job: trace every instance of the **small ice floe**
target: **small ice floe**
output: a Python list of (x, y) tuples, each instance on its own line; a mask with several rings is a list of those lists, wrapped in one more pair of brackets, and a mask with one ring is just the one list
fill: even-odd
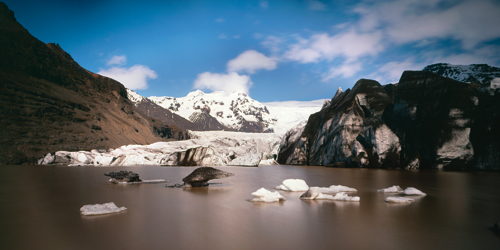
[(332, 200), (341, 201), (360, 201), (360, 197), (356, 196), (349, 196), (345, 193), (344, 192), (340, 192), (333, 196)]
[(120, 212), (128, 209), (124, 207), (118, 208), (113, 202), (109, 202), (109, 203), (90, 205), (84, 205), (80, 210), (83, 215), (88, 215), (86, 216), (93, 215), (102, 215), (107, 214)]
[(256, 197), (248, 201), (257, 202), (274, 202), (285, 201), (286, 199), (277, 191), (272, 192), (264, 188), (261, 188), (251, 194)]
[(417, 189), (412, 187), (408, 187), (408, 188), (404, 190), (404, 195), (413, 196), (426, 196), (426, 194), (421, 191)]
[(303, 192), (308, 190), (310, 188), (309, 187), (305, 181), (301, 179), (285, 179), (282, 184), (276, 187), (276, 189), (286, 191), (301, 191)]
[(335, 196), (324, 194), (319, 191), (323, 188), (315, 187), (310, 187), (307, 192), (306, 192), (299, 197), (302, 199), (313, 199), (320, 200), (318, 199), (326, 200), (347, 201), (360, 201), (360, 197), (356, 196), (349, 196), (344, 192), (340, 192), (335, 195)]
[(402, 188), (396, 185), (393, 186), (388, 188), (386, 188), (377, 190), (378, 192), (391, 193), (402, 193), (405, 191)]
[(356, 192), (358, 191), (354, 188), (351, 188), (346, 186), (338, 185), (332, 185), (329, 187), (320, 187), (318, 191), (322, 193), (330, 193), (347, 192)]
[(410, 203), (414, 201), (414, 199), (403, 197), (394, 197), (390, 196), (385, 199), (386, 202), (391, 203)]

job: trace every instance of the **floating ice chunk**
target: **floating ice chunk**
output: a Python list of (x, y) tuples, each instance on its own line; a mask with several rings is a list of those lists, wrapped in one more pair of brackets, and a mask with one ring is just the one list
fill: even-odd
[(80, 210), (83, 215), (100, 215), (114, 213), (123, 211), (127, 209), (128, 208), (122, 207), (120, 208), (116, 206), (113, 202), (109, 202), (109, 203), (90, 205), (84, 205)]
[(326, 200), (347, 201), (359, 201), (361, 197), (355, 196), (348, 196), (346, 193), (342, 192), (337, 193), (335, 196), (324, 194), (319, 191), (323, 188), (315, 187), (310, 187), (307, 192), (306, 192), (299, 197), (302, 199), (318, 199), (316, 200), (322, 199)]
[(307, 191), (300, 196), (301, 199), (333, 199), (333, 196), (331, 195), (326, 195), (320, 192), (319, 191), (320, 188), (318, 187), (310, 187)]
[(349, 196), (345, 193), (344, 192), (340, 192), (333, 196), (332, 200), (341, 201), (360, 201), (360, 197), (356, 196)]
[(426, 196), (426, 194), (421, 191), (417, 189), (412, 187), (408, 187), (408, 188), (404, 190), (404, 195), (422, 196)]
[(414, 199), (403, 197), (387, 197), (385, 200), (386, 202), (391, 203), (410, 203), (414, 201)]
[(393, 186), (388, 188), (376, 190), (379, 192), (390, 193), (402, 193), (405, 191), (402, 188), (396, 185)]
[(248, 201), (257, 202), (272, 202), (285, 201), (286, 199), (277, 191), (272, 192), (264, 188), (261, 188), (251, 194), (256, 197)]
[(282, 184), (276, 187), (276, 189), (280, 190), (289, 191), (306, 191), (310, 188), (309, 187), (305, 181), (300, 179), (285, 179)]
[(347, 192), (354, 192), (358, 191), (354, 188), (351, 188), (346, 186), (338, 185), (332, 185), (329, 187), (320, 187), (318, 191), (322, 193), (330, 193)]

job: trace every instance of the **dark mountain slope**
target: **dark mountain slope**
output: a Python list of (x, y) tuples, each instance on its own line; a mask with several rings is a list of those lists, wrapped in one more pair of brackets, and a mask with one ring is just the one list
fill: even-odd
[(162, 123), (154, 120), (141, 113), (128, 99), (125, 87), (117, 81), (90, 72), (81, 67), (57, 44), (45, 44), (34, 37), (16, 21), (14, 14), (4, 3), (0, 2), (0, 148), (0, 164), (11, 164), (32, 163), (38, 158), (49, 152), (61, 150), (82, 150), (114, 148), (126, 144), (148, 144), (165, 139), (171, 130)]

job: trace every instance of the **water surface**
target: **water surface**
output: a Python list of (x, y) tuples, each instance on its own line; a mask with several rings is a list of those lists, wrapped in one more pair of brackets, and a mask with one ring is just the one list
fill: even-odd
[[(113, 167), (10, 166), (0, 166), (0, 241), (3, 249), (234, 249), (493, 249), (500, 249), (500, 238), (489, 229), (500, 219), (500, 173), (478, 172), (411, 171), (364, 169), (340, 169), (320, 167), (283, 166), (235, 167), (216, 167), (236, 174), (232, 177), (213, 181), (220, 184), (215, 186), (189, 189), (165, 188), (166, 184), (119, 185), (109, 183), (103, 174), (110, 171), (129, 170), (140, 174), (141, 179), (165, 179), (177, 184), (195, 168), (189, 167), (161, 167), (157, 166)], [(288, 201), (270, 204), (249, 202), (251, 193), (262, 187), (272, 190), (286, 178), (302, 178), (311, 186), (343, 185), (356, 188), (359, 192), (350, 194), (362, 197), (360, 202), (320, 201), (299, 200), (300, 192), (281, 192)], [(384, 202), (386, 195), (375, 190), (399, 184), (402, 188), (415, 187), (429, 195), (407, 205), (389, 204)], [(120, 207), (125, 206), (129, 210), (116, 214), (87, 217), (80, 214), (79, 210), (83, 205), (112, 202)]]

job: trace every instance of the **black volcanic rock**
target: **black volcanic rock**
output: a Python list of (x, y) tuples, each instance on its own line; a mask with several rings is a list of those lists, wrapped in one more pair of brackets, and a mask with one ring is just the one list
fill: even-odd
[(106, 176), (110, 177), (112, 178), (108, 181), (113, 183), (128, 182), (142, 182), (142, 180), (140, 179), (138, 174), (131, 171), (117, 171), (115, 172), (110, 172), (103, 174)]
[(188, 186), (194, 187), (207, 186), (209, 180), (216, 179), (226, 178), (227, 177), (234, 176), (234, 174), (224, 171), (211, 167), (201, 167), (196, 169), (191, 173), (189, 175), (182, 179), (183, 182), (185, 187), (190, 187)]
[(386, 123), (399, 137), (402, 145), (401, 157), (404, 167), (410, 164), (414, 167), (418, 164), (420, 168), (449, 168), (453, 166), (464, 166), (470, 163), (474, 154), (473, 146), (470, 140), (471, 129), (477, 104), (478, 104), (477, 91), (468, 84), (443, 77), (433, 73), (418, 71), (406, 71), (402, 75), (395, 92), (394, 104), (386, 109), (383, 119)]
[(278, 158), (279, 164), (301, 164), (358, 167), (397, 167), (400, 148), (398, 138), (384, 123), (381, 118), (385, 108), (390, 102), (390, 98), (378, 82), (371, 80), (362, 79), (357, 82), (353, 88), (343, 92), (339, 90), (329, 104), (325, 105), (320, 112), (311, 115), (307, 124), (299, 137), (300, 128), (293, 134), (287, 134), (283, 140)]
[(500, 95), (480, 91), (480, 85), (461, 82), (430, 72), (418, 71), (405, 71), (398, 84), (389, 84), (383, 87), (373, 80), (359, 80), (352, 89), (338, 94), (317, 113), (311, 115), (305, 126), (295, 128), (287, 133), (282, 140), (278, 160), (282, 164), (320, 165), (346, 167), (372, 167), (418, 169), (424, 168), (458, 170), (462, 169), (483, 170), (500, 170)]
[(11, 10), (2, 2), (0, 6), (0, 84), (0, 154), (0, 164), (12, 164), (35, 163), (37, 159), (48, 153), (62, 150), (71, 151), (114, 148), (127, 144), (148, 144), (162, 140), (167, 128), (163, 123), (151, 119), (135, 108), (127, 97), (126, 89), (122, 84), (112, 79), (92, 73), (79, 66), (58, 44), (46, 44), (35, 38), (17, 22)]

